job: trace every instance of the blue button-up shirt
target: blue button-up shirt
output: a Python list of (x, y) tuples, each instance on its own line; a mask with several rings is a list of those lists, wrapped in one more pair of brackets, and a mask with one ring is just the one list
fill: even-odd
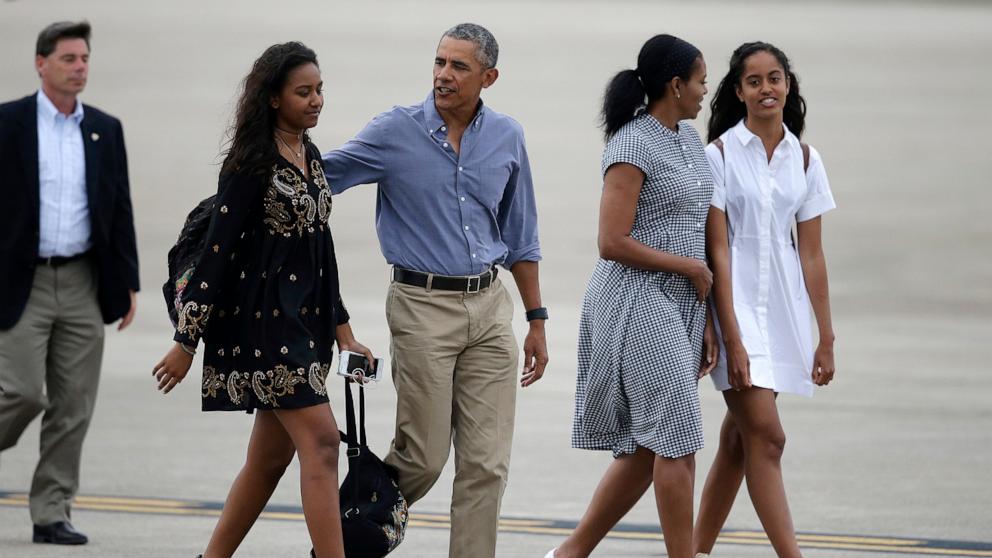
[(435, 109), (433, 91), (423, 103), (407, 107), (396, 107), (376, 117), (359, 134), (338, 149), (323, 155), (325, 175), (335, 195), (357, 184), (378, 183), (376, 225), (382, 252), (389, 264), (418, 271), (453, 276), (475, 275), (498, 263), (509, 269), (516, 262), (541, 260), (533, 184), (521, 125), (514, 120), (483, 105), (463, 134), (457, 154), (447, 141), (447, 127)]
[(66, 115), (61, 113), (40, 89), (37, 94), (37, 119), (39, 179), (39, 239), (38, 256), (43, 257), (77, 255), (88, 250), (91, 243), (91, 226), (86, 184), (85, 150), (80, 126), (84, 115), (82, 103), (78, 101), (72, 114)]

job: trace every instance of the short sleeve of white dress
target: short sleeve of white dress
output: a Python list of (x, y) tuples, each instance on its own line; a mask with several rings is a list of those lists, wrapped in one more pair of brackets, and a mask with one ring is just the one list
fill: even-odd
[(710, 204), (711, 206), (726, 212), (726, 192), (724, 184), (724, 157), (722, 152), (713, 142), (706, 146), (704, 151), (711, 171), (713, 182), (713, 192)]
[(806, 175), (807, 194), (796, 215), (797, 222), (803, 222), (819, 216), (836, 207), (822, 159), (817, 150), (810, 146), (810, 158), (809, 165)]
[(604, 176), (610, 167), (618, 163), (625, 163), (633, 165), (640, 169), (647, 177), (652, 174), (653, 166), (651, 162), (651, 154), (643, 137), (636, 131), (636, 119), (623, 127), (615, 134), (609, 140), (603, 154), (601, 171)]

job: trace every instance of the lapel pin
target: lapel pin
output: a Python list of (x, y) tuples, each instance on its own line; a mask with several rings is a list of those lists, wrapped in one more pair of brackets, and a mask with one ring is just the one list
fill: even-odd
[(91, 140), (95, 142), (99, 140), (100, 139), (100, 135), (99, 134), (94, 132), (95, 133), (91, 133)]

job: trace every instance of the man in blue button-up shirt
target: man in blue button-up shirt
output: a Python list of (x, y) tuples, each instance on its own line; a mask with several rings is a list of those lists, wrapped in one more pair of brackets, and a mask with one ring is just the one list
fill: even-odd
[(517, 344), (511, 326), (512, 302), (496, 275), (496, 264), (512, 271), (531, 324), (524, 345), (523, 387), (540, 379), (548, 361), (538, 275), (540, 255), (535, 198), (522, 128), (516, 121), (483, 105), (479, 94), (496, 81), (498, 48), (492, 34), (476, 24), (460, 24), (442, 35), (434, 62), (434, 88), (423, 103), (395, 108), (378, 116), (350, 142), (324, 156), (325, 174), (335, 194), (362, 183), (378, 183), (377, 230), (383, 255), (394, 268), (386, 309), (392, 339), (393, 377), (398, 397), (396, 433), (386, 462), (398, 468), (401, 489), (411, 504), (426, 494), (441, 473), (454, 439), (456, 470), (451, 511), (450, 556), (481, 558), (494, 555), (500, 502), (507, 478), (516, 392)]

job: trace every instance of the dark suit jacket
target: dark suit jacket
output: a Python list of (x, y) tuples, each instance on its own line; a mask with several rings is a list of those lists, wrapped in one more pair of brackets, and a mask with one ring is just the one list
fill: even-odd
[[(119, 120), (86, 104), (81, 126), (85, 156), (86, 182), (91, 224), (92, 253), (98, 276), (98, 299), (104, 323), (111, 323), (126, 314), (130, 306), (129, 290), (139, 289), (138, 264), (123, 133)], [(23, 312), (31, 292), (39, 245), (39, 172), (36, 94), (0, 106), (0, 329), (9, 329), (16, 324)]]

